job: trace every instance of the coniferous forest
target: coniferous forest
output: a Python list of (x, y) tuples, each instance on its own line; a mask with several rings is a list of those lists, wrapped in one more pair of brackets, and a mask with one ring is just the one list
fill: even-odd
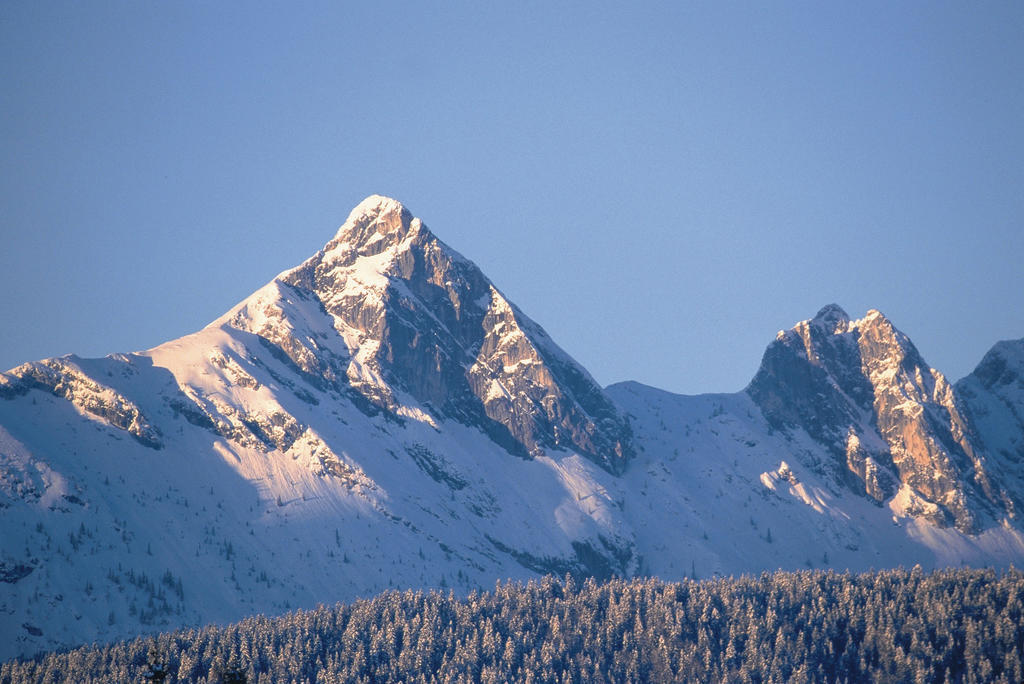
[(697, 682), (1024, 682), (1024, 572), (961, 569), (932, 572), (898, 569), (857, 575), (815, 571), (766, 573), (758, 577), (668, 583), (653, 579), (606, 581), (545, 578), (534, 582), (498, 584), (495, 590), (459, 598), (448, 592), (391, 592), (349, 604), (297, 612), (276, 618), (254, 617), (231, 626), (182, 631), (105, 646), (88, 647), (0, 665), (0, 682), (129, 682), (146, 681), (189, 682), (505, 682), (599, 682), (674, 681)]

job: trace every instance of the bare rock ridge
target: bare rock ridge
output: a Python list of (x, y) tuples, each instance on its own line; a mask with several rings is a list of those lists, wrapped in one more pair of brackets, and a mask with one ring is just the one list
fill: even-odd
[(862, 320), (852, 321), (836, 304), (823, 308), (815, 317), (781, 333), (765, 352), (761, 367), (746, 390), (775, 429), (802, 429), (827, 448), (833, 459), (827, 466), (837, 478), (881, 503), (902, 491), (919, 514), (940, 525), (953, 525), (965, 532), (976, 531), (988, 522), (1014, 512), (1010, 494), (994, 486), (977, 433), (964, 416), (962, 404), (943, 375), (926, 364), (912, 343), (882, 314), (872, 309)]
[(79, 368), (80, 359), (71, 355), (60, 359), (49, 359), (23, 364), (7, 374), (0, 375), (0, 398), (10, 398), (28, 393), (32, 389), (40, 390), (64, 399), (80, 409), (91, 414), (128, 433), (142, 444), (154, 449), (159, 449), (163, 446), (159, 429), (150, 424), (137, 405), (127, 397), (91, 378)]

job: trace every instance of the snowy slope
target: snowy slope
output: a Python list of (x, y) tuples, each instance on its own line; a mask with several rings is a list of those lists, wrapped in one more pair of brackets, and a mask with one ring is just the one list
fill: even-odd
[[(990, 498), (963, 462), (983, 463), (988, 433), (1019, 441), (1022, 429), (993, 408), (977, 425), (959, 417), (949, 385), (924, 365), (886, 320), (854, 324), (832, 308), (777, 339), (748, 393), (683, 397), (629, 382), (604, 390), (467, 260), (450, 249), (396, 201), (374, 195), (359, 205), (322, 251), (278, 277), (202, 330), (141, 353), (86, 360), (72, 356), (26, 364), (0, 376), (0, 658), (185, 625), (198, 625), (373, 594), (389, 587), (490, 587), (495, 579), (553, 572), (599, 576), (655, 574), (666, 579), (813, 566), (861, 569), (894, 565), (1003, 564), (1024, 560), (1024, 543), (1012, 511)], [(934, 513), (928, 506), (950, 506), (946, 492), (920, 486), (929, 471), (963, 496), (970, 526)], [(801, 378), (838, 389), (808, 414)], [(947, 439), (920, 415), (950, 418), (955, 412), (962, 432)], [(885, 422), (885, 386), (903, 393), (890, 415), (911, 418)], [(873, 490), (864, 474), (873, 462), (882, 474)], [(900, 425), (901, 442), (879, 428)], [(995, 492), (1001, 473), (987, 470)], [(863, 448), (849, 450), (851, 433)]]
[(23, 365), (0, 377), (3, 536), (0, 596), (2, 656), (136, 633), (141, 629), (210, 622), (375, 593), (390, 586), (449, 586), (464, 590), (539, 572), (630, 573), (636, 569), (627, 533), (609, 511), (605, 487), (630, 451), (628, 426), (590, 376), (501, 295), (472, 264), (443, 245), (395, 201), (373, 196), (356, 209), (328, 247), (301, 266), (281, 275), (203, 330), (146, 352), (89, 360), (68, 357)]
[(994, 526), (976, 535), (965, 534), (952, 527), (942, 527), (907, 512), (905, 489), (881, 504), (836, 480), (830, 451), (802, 430), (786, 432), (772, 428), (747, 393), (683, 396), (631, 382), (611, 386), (608, 391), (633, 419), (640, 455), (622, 479), (634, 502), (625, 510), (647, 573), (667, 578), (753, 573), (768, 569), (833, 568), (857, 570), (919, 564), (925, 568), (963, 565), (1006, 565), (1024, 558), (1024, 536), (1016, 526)]
[(1024, 492), (1024, 339), (999, 342), (987, 353), (974, 371), (956, 384), (956, 391), (983, 444), (983, 449), (994, 480), (1002, 484), (1008, 493), (1007, 506), (1019, 514), (1024, 503), (1021, 497)]

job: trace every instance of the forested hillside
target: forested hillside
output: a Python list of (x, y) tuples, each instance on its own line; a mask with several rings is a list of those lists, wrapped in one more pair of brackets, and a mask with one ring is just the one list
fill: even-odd
[(93, 647), (0, 666), (0, 682), (138, 682), (152, 664), (163, 664), (170, 682), (220, 682), (230, 672), (243, 673), (248, 682), (522, 682), (675, 681), (800, 682), (1021, 682), (1024, 678), (1024, 574), (1019, 571), (942, 570), (931, 573), (899, 569), (856, 575), (815, 571), (766, 573), (758, 577), (665, 583), (655, 579), (578, 583), (569, 578), (497, 585), (495, 591), (456, 598), (452, 593), (392, 592), (346, 605), (296, 612), (280, 618), (250, 618), (229, 627), (184, 631), (102, 647)]

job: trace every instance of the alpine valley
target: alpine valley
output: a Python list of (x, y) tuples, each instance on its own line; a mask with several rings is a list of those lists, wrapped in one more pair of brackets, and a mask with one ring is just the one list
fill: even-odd
[(629, 381), (603, 389), (534, 322), (505, 298), (475, 265), (451, 249), (397, 201), (375, 195), (361, 203), (322, 251), (276, 278), (202, 330), (147, 351), (88, 360), (72, 356), (27, 363), (0, 376), (0, 660), (47, 650), (369, 596), (390, 588), (450, 588), (457, 593), (493, 586), (496, 579), (544, 575), (696, 577), (759, 572), (766, 569), (1002, 566), (1024, 560), (1024, 340), (997, 343), (969, 376), (954, 384), (926, 364), (909, 339), (876, 310), (855, 321), (834, 304), (776, 336), (746, 391), (685, 397)]

